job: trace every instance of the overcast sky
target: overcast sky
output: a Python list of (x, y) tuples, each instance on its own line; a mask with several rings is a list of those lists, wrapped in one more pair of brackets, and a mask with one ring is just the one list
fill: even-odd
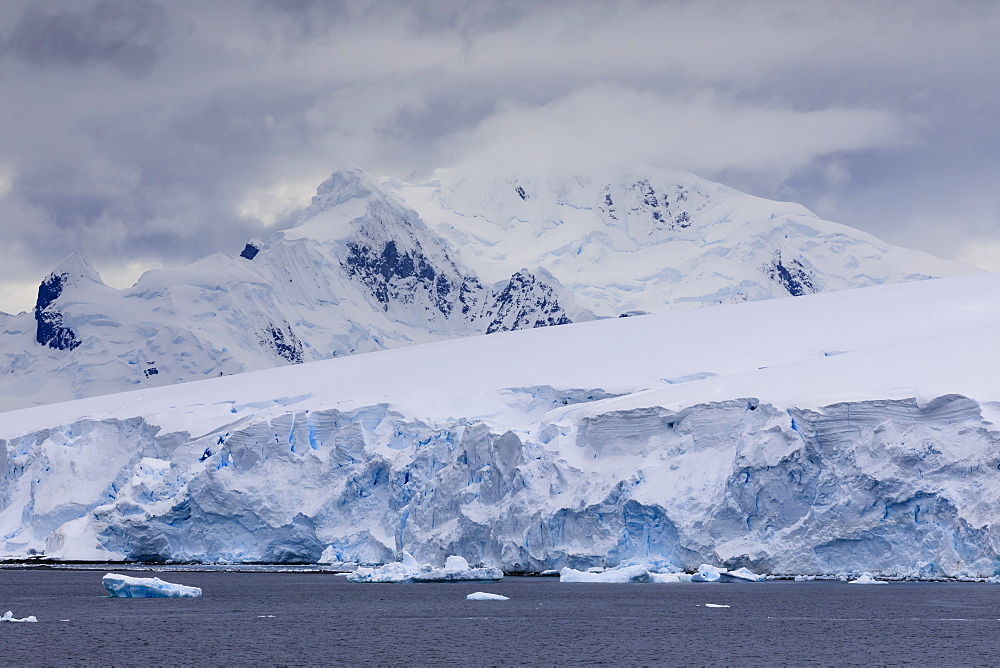
[(0, 1), (0, 311), (30, 310), (41, 279), (75, 248), (83, 252), (111, 285), (126, 286), (145, 268), (180, 265), (217, 250), (237, 254), (246, 240), (286, 225), (329, 173), (349, 163), (406, 180), (424, 178), (433, 169), (483, 160), (529, 165), (556, 159), (577, 165), (651, 164), (686, 170), (757, 195), (801, 202), (823, 217), (856, 226), (892, 242), (1000, 271), (1000, 2), (813, 2), (495, 1), (482, 0), (236, 1)]

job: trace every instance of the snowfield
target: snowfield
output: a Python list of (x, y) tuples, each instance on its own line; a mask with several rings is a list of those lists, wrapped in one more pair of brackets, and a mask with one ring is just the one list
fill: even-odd
[(133, 287), (119, 290), (107, 286), (86, 258), (74, 253), (41, 282), (34, 310), (16, 315), (0, 314), (0, 411), (475, 335), (726, 303), (763, 300), (874, 285), (977, 273), (975, 268), (886, 244), (857, 230), (820, 219), (798, 205), (759, 199), (690, 175), (653, 171), (644, 175), (618, 175), (609, 180), (513, 178), (441, 170), (431, 182), (416, 185), (370, 177), (359, 169), (344, 169), (323, 182), (298, 225), (266, 240), (252, 239), (239, 255), (217, 253), (181, 268), (146, 272)]
[(387, 563), (406, 551), (422, 562), (442, 563), (448, 554), (507, 570), (580, 569), (654, 558), (691, 572), (702, 562), (761, 573), (988, 577), (1000, 572), (1000, 469), (999, 403), (1000, 276), (984, 274), (477, 336), (8, 412), (0, 416), (0, 554), (89, 559)]

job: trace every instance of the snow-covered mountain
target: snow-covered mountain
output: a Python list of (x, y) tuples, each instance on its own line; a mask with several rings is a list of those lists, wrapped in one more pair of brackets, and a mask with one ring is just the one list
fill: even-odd
[(14, 411), (0, 418), (0, 553), (42, 553), (63, 558), (288, 561), (342, 560), (385, 561), (407, 550), (423, 561), (439, 562), (449, 553), (511, 570), (613, 564), (630, 559), (661, 558), (691, 569), (704, 562), (774, 573), (857, 573), (990, 576), (1000, 573), (1000, 358), (993, 353), (1000, 334), (1000, 276), (989, 274), (885, 286), (465, 338)]
[(859, 231), (820, 220), (800, 206), (758, 199), (689, 175), (657, 172), (611, 180), (510, 178), (442, 170), (429, 184), (409, 185), (390, 179), (374, 180), (358, 169), (345, 169), (323, 183), (298, 225), (266, 241), (252, 240), (238, 257), (217, 253), (183, 268), (146, 272), (131, 289), (110, 289), (85, 259), (75, 253), (41, 283), (34, 312), (0, 316), (0, 410), (230, 374), (471, 335), (668, 310), (672, 308), (756, 300), (974, 272), (973, 268), (887, 245)]

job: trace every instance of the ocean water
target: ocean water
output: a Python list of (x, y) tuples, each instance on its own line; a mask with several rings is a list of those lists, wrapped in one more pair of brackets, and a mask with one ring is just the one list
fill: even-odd
[[(953, 583), (896, 583), (862, 586), (836, 582), (771, 582), (755, 584), (562, 584), (552, 578), (509, 578), (495, 584), (350, 584), (343, 577), (322, 573), (170, 572), (131, 573), (204, 588), (200, 599), (110, 599), (100, 583), (104, 571), (55, 570), (0, 570), (0, 614), (10, 609), (16, 618), (35, 614), (38, 624), (0, 623), (0, 661), (5, 665), (218, 665), (253, 664), (276, 665), (679, 665), (856, 665), (907, 664), (932, 666), (1000, 663), (1000, 585)], [(507, 602), (471, 602), (464, 598), (476, 590), (510, 596)]]

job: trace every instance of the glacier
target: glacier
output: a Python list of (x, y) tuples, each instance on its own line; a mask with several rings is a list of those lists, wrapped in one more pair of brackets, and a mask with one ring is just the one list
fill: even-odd
[(648, 560), (691, 572), (704, 563), (777, 575), (843, 574), (900, 577), (990, 577), (1000, 574), (997, 507), (1000, 500), (1000, 358), (992, 353), (1000, 336), (1000, 276), (984, 274), (661, 313), (475, 336), (18, 410), (0, 415), (0, 556), (90, 560), (311, 563), (321, 560), (373, 564), (392, 562), (406, 551), (423, 563), (442, 563), (449, 554), (512, 573), (614, 566)]
[(358, 168), (345, 168), (324, 181), (296, 225), (267, 239), (251, 239), (239, 254), (215, 253), (184, 267), (146, 272), (131, 288), (111, 289), (84, 257), (75, 252), (41, 281), (34, 310), (16, 315), (0, 314), (0, 411), (97, 395), (173, 384), (455, 338), (703, 306), (795, 296), (873, 285), (976, 273), (976, 269), (884, 243), (857, 230), (819, 219), (799, 205), (762, 200), (686, 174), (653, 170), (596, 177), (567, 176), (540, 178), (527, 170), (517, 178), (482, 170), (439, 170), (428, 183), (410, 184), (387, 178), (375, 179)]

